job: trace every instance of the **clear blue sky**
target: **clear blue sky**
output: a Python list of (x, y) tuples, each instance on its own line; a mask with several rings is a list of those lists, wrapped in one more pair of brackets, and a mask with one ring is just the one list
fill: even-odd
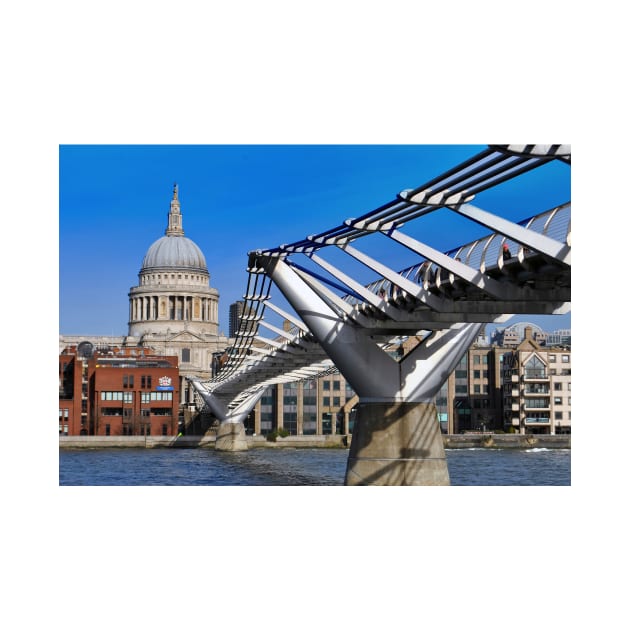
[[(414, 188), (483, 149), (483, 145), (136, 145), (61, 145), (59, 152), (59, 220), (60, 334), (126, 334), (129, 289), (137, 284), (142, 259), (149, 246), (164, 234), (174, 181), (178, 183), (185, 235), (197, 243), (205, 255), (213, 287), (220, 292), (220, 329), (228, 333), (228, 306), (245, 293), (247, 251), (271, 247), (340, 225), (346, 218), (361, 215), (394, 198), (404, 188)], [(526, 181), (500, 187), (476, 198), (475, 204), (518, 220), (570, 200), (570, 167), (559, 164), (534, 171)], [(444, 251), (477, 237), (474, 224), (452, 226), (441, 224), (423, 232), (422, 240)], [(533, 321), (548, 330), (570, 327), (570, 315), (549, 317), (524, 316), (510, 321)], [(387, 261), (393, 268), (404, 268), (409, 259)]]

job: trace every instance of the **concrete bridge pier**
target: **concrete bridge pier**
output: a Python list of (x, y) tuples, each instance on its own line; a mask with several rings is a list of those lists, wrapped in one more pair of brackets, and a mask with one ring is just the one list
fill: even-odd
[(218, 428), (215, 446), (215, 450), (224, 451), (241, 451), (248, 450), (248, 446), (246, 440), (245, 430), (243, 422), (221, 422)]
[(220, 419), (215, 445), (215, 450), (226, 451), (241, 451), (248, 450), (244, 425), (245, 420), (265, 391), (262, 387), (254, 391), (234, 408), (230, 409), (214, 394), (206, 389), (201, 383), (199, 379), (191, 378), (193, 386), (216, 417)]
[(435, 403), (386, 402), (359, 403), (346, 470), (345, 485), (449, 485), (450, 481)]

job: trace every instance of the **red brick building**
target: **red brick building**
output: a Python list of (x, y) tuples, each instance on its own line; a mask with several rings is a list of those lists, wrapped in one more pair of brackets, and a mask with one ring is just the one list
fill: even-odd
[(59, 357), (59, 435), (178, 435), (179, 385), (178, 357), (153, 355), (148, 348), (95, 348), (90, 342), (83, 342), (77, 346), (66, 349)]

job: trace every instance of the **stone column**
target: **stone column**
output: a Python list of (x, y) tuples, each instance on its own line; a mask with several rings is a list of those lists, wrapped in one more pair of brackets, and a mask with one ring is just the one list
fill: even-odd
[(343, 434), (348, 436), (349, 432), (349, 411), (345, 408), (344, 404), (343, 411)]
[(282, 383), (279, 383), (276, 387), (276, 394), (277, 398), (276, 409), (276, 425), (278, 430), (283, 428), (283, 424), (284, 416), (283, 418), (284, 408), (284, 388)]
[(303, 435), (303, 382), (297, 382), (297, 397), (296, 430), (296, 435)]
[(261, 403), (257, 402), (254, 412), (254, 432), (257, 436), (261, 434)]

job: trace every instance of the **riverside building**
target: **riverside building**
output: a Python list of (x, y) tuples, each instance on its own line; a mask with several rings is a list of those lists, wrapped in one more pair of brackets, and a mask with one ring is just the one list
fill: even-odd
[(105, 346), (95, 347), (90, 342), (84, 341), (76, 347), (66, 347), (59, 357), (59, 435), (87, 435), (115, 436), (126, 435), (154, 435), (173, 436), (178, 434), (178, 404), (179, 398), (177, 357), (154, 355), (143, 348), (124, 348)]
[(525, 330), (525, 338), (515, 349), (503, 355), (502, 375), (504, 396), (503, 406), (504, 412), (504, 424), (507, 429), (511, 427), (519, 433), (550, 434), (571, 433), (571, 353), (569, 347), (543, 347), (533, 337), (530, 327)]

